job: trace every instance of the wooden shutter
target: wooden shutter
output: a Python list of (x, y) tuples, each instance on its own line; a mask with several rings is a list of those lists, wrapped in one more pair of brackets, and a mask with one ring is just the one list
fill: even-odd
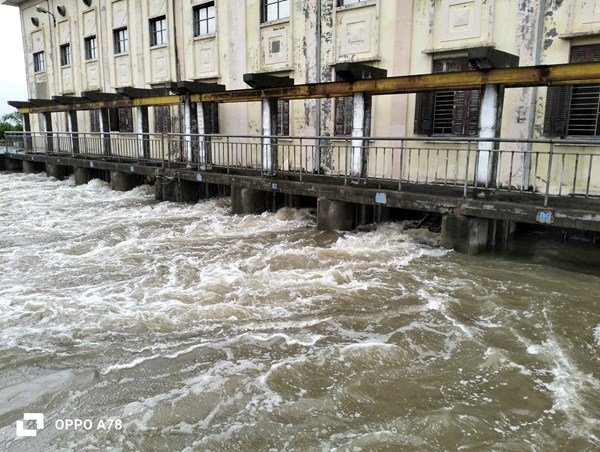
[(549, 87), (547, 92), (543, 134), (546, 136), (565, 136), (567, 131), (567, 126), (569, 118), (569, 110), (572, 88), (569, 84), (568, 86), (557, 86)]
[(432, 135), (433, 131), (433, 117), (435, 101), (435, 92), (418, 92), (416, 98), (416, 106), (414, 126), (414, 134)]

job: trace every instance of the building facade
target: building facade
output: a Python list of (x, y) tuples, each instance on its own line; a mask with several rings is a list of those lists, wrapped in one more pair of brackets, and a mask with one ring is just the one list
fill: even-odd
[[(469, 49), (492, 48), (518, 56), (520, 66), (527, 66), (600, 60), (600, 0), (243, 0), (43, 0), (5, 0), (0, 3), (17, 6), (21, 13), (29, 95), (31, 99), (51, 99), (55, 96), (79, 96), (87, 92), (113, 93), (120, 88), (157, 88), (170, 82), (195, 81), (224, 85), (228, 91), (247, 88), (243, 74), (264, 74), (292, 78), (294, 84), (328, 82), (337, 80), (336, 64), (346, 62), (362, 63), (386, 71), (389, 76), (472, 70), (466, 56)], [(511, 138), (569, 137), (599, 137), (600, 85), (586, 85), (576, 87), (507, 89), (503, 98), (501, 136)], [(469, 90), (373, 97), (365, 111), (364, 136), (477, 136), (481, 95), (479, 90)], [(270, 132), (277, 135), (345, 137), (357, 127), (353, 122), (353, 98), (278, 101), (276, 122)], [(256, 102), (219, 104), (211, 107), (211, 126), (204, 131), (233, 135), (258, 135), (266, 131), (261, 125), (261, 104)], [(150, 110), (150, 132), (185, 132), (182, 106), (156, 106)], [(132, 132), (137, 119), (135, 109), (115, 109), (109, 118), (111, 131)], [(99, 131), (99, 113), (92, 111), (78, 111), (79, 131)], [(67, 114), (53, 114), (54, 130), (69, 130)], [(32, 130), (45, 130), (41, 117), (32, 117)]]

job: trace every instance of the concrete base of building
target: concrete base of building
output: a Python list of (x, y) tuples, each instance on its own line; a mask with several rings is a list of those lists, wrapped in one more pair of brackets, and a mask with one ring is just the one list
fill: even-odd
[(231, 191), (231, 209), (233, 214), (259, 214), (268, 210), (272, 195), (272, 194), (264, 191), (246, 188), (232, 186)]
[(48, 177), (53, 177), (60, 181), (64, 180), (68, 175), (68, 171), (66, 166), (50, 163), (46, 163), (46, 173)]
[(45, 164), (42, 162), (28, 161), (24, 161), (22, 162), (23, 172), (26, 173), (30, 174), (37, 173), (41, 173), (45, 172)]
[(131, 174), (118, 171), (111, 171), (111, 188), (116, 191), (128, 191), (134, 188), (139, 185), (139, 178), (136, 174)]
[(319, 198), (317, 204), (317, 228), (320, 230), (324, 230), (328, 231), (339, 230), (345, 231), (352, 230), (354, 226), (355, 208), (354, 204), (341, 201), (337, 201), (324, 198)]

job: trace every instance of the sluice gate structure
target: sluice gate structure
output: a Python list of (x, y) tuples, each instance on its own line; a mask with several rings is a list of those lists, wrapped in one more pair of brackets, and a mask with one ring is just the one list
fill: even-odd
[[(600, 84), (600, 62), (528, 67), (504, 67), (496, 69), (485, 64), (486, 55), (471, 55), (477, 71), (441, 73), (388, 78), (362, 64), (346, 63), (335, 70), (347, 74), (345, 81), (297, 85), (284, 78), (263, 74), (246, 74), (245, 79), (254, 89), (226, 91), (222, 85), (184, 81), (150, 89), (123, 88), (114, 93), (82, 93), (81, 97), (60, 96), (12, 103), (25, 118), (25, 133), (8, 133), (5, 152), (0, 159), (0, 169), (30, 172), (44, 171), (60, 180), (72, 172), (78, 185), (98, 176), (110, 180), (114, 189), (126, 190), (145, 182), (155, 183), (157, 200), (192, 201), (230, 192), (234, 214), (256, 213), (284, 205), (295, 207), (316, 204), (320, 229), (347, 230), (361, 224), (400, 218), (409, 212), (442, 216), (442, 245), (469, 254), (505, 246), (518, 223), (537, 224), (549, 227), (585, 231), (597, 238), (600, 231), (600, 148), (595, 140), (556, 139), (548, 140), (500, 136), (504, 90), (518, 87)], [(370, 137), (364, 122), (373, 96), (471, 89), (481, 90), (477, 137)], [(352, 97), (352, 132), (350, 136), (283, 136), (273, 133), (274, 118), (278, 116), (278, 101), (343, 97)], [(234, 135), (207, 133), (210, 111), (205, 105), (232, 102), (260, 102), (261, 135)], [(183, 133), (149, 133), (148, 108), (166, 105), (181, 105)], [(109, 110), (124, 107), (137, 110), (134, 133), (111, 132)], [(77, 111), (97, 110), (100, 121), (100, 132), (79, 132), (77, 124)], [(68, 131), (54, 131), (52, 115), (67, 115)], [(31, 132), (30, 116), (34, 114), (42, 115), (45, 132)]]

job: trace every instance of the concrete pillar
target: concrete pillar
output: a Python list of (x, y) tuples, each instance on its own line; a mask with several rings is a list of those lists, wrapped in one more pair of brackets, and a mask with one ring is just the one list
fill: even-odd
[(17, 172), (23, 172), (23, 167), (22, 162), (21, 160), (6, 158), (2, 160), (4, 160), (4, 167), (6, 171)]
[(60, 181), (64, 180), (67, 176), (67, 167), (63, 165), (60, 165), (52, 163), (46, 163), (46, 172), (48, 177), (53, 177)]
[(443, 247), (454, 250), (463, 254), (474, 255), (483, 252), (489, 248), (489, 230), (490, 220), (484, 218), (468, 217), (460, 215), (445, 215), (442, 220), (442, 234), (441, 243)]
[(77, 155), (80, 151), (79, 146), (78, 127), (77, 112), (76, 110), (68, 110), (68, 122), (69, 130), (71, 133), (71, 137), (72, 153)]
[(99, 109), (99, 119), (101, 135), (102, 150), (104, 155), (111, 155), (110, 127), (109, 109), (105, 108)]
[(207, 146), (206, 131), (206, 127), (204, 105), (202, 102), (198, 102), (196, 108), (197, 124), (199, 137), (198, 138), (199, 143), (198, 158), (198, 162), (201, 166), (210, 164), (209, 144)]
[(31, 121), (29, 112), (22, 115), (23, 119), (23, 125), (24, 143), (25, 151), (29, 152), (33, 151), (33, 142), (31, 132)]
[(268, 208), (268, 201), (269, 203), (271, 193), (253, 189), (232, 186), (231, 193), (232, 200), (231, 202), (233, 214), (259, 214), (266, 211)]
[(352, 146), (350, 164), (351, 176), (352, 182), (358, 182), (363, 175), (364, 146), (364, 142), (362, 138), (365, 134), (365, 94), (361, 92), (357, 92), (353, 94), (353, 111)]
[(23, 172), (26, 173), (41, 173), (45, 171), (45, 166), (43, 162), (29, 161), (24, 161), (22, 162)]
[(147, 159), (150, 157), (149, 144), (149, 139), (147, 135), (149, 132), (149, 125), (148, 106), (139, 106), (135, 108), (137, 111), (136, 132), (138, 135), (138, 155), (140, 159)]
[(134, 174), (127, 173), (116, 171), (110, 171), (111, 179), (111, 186), (112, 190), (119, 191), (128, 191), (132, 189), (138, 185), (138, 177)]
[(188, 165), (193, 162), (193, 158), (191, 138), (192, 129), (191, 120), (191, 101), (189, 95), (184, 95), (184, 154), (186, 157)]
[(336, 230), (353, 230), (354, 223), (355, 204), (340, 201), (336, 201), (325, 198), (318, 198), (317, 207), (317, 228), (320, 230), (325, 230), (329, 231)]
[(74, 177), (76, 185), (83, 185), (88, 183), (92, 178), (92, 176), (89, 169), (84, 167), (74, 167)]
[(0, 171), (6, 170), (6, 168), (5, 163), (6, 159), (4, 155), (0, 155)]
[(276, 157), (276, 149), (272, 139), (273, 131), (272, 127), (274, 119), (277, 115), (276, 108), (276, 99), (263, 98), (262, 103), (262, 172), (267, 175), (274, 174), (277, 166)]
[(54, 143), (52, 131), (53, 131), (52, 120), (52, 113), (48, 112), (43, 113), (46, 135), (46, 153), (54, 153)]
[[(482, 96), (479, 113), (479, 138), (494, 138), (498, 137), (500, 133), (501, 117), (501, 101), (500, 88), (496, 85), (484, 85), (482, 88)], [(492, 141), (483, 141), (478, 143), (477, 183), (486, 187), (493, 186), (495, 182), (497, 155), (493, 151), (496, 144)]]

